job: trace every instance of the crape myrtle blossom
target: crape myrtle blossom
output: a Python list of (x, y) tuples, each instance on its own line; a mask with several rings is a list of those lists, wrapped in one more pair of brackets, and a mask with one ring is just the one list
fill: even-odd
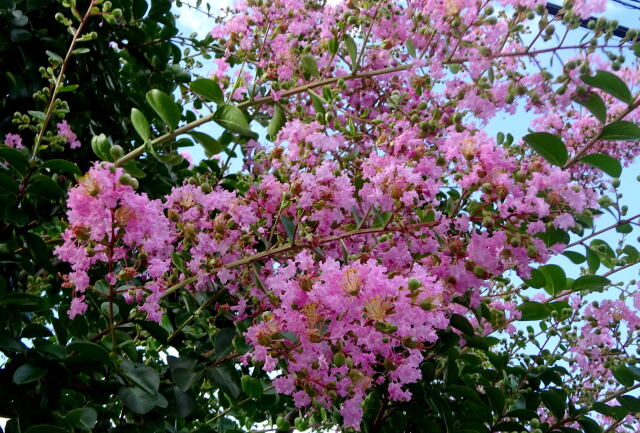
[(70, 125), (69, 125), (65, 119), (63, 121), (57, 124), (58, 134), (59, 136), (63, 137), (65, 141), (69, 144), (71, 149), (75, 149), (81, 147), (81, 144), (76, 135), (71, 129)]
[(20, 149), (24, 148), (24, 146), (22, 142), (22, 139), (19, 134), (11, 133), (9, 133), (5, 135), (5, 136), (3, 144), (9, 147)]
[(144, 303), (142, 308), (152, 320), (159, 320), (161, 316), (158, 312), (158, 296), (163, 290), (162, 276), (168, 271), (171, 257), (173, 235), (169, 222), (164, 215), (161, 202), (149, 200), (145, 195), (136, 193), (131, 185), (131, 178), (121, 169), (105, 163), (96, 163), (80, 181), (78, 185), (70, 190), (67, 203), (69, 226), (63, 234), (64, 244), (56, 248), (56, 254), (71, 265), (72, 272), (68, 274), (66, 284), (73, 288), (74, 296), (69, 315), (73, 317), (86, 309), (83, 294), (90, 286), (89, 270), (98, 265), (105, 265), (108, 273), (104, 276), (113, 291), (116, 284), (129, 284), (131, 288), (126, 291), (127, 300)]
[[(168, 286), (200, 292), (224, 287), (236, 303), (230, 307), (236, 319), (251, 321), (244, 337), (253, 347), (242, 359), (279, 374), (274, 382), (277, 392), (290, 395), (298, 408), (338, 408), (346, 427), (360, 428), (363, 400), (373, 387), (382, 388), (391, 402), (411, 399), (407, 385), (422, 379), (421, 364), (454, 314), (464, 316), (486, 334), (503, 331), (514, 335), (521, 312), (511, 297), (501, 297), (499, 279), (508, 271), (529, 280), (532, 270), (566, 248), (565, 242), (547, 242), (552, 233), (574, 229), (580, 218), (598, 206), (602, 172), (575, 162), (554, 165), (533, 152), (521, 139), (506, 135), (492, 137), (483, 130), (488, 122), (521, 107), (534, 114), (531, 130), (559, 135), (571, 156), (581, 152), (610, 154), (629, 164), (640, 150), (636, 143), (597, 139), (603, 124), (576, 101), (593, 91), (607, 103), (607, 120), (640, 120), (636, 107), (583, 84), (579, 76), (595, 69), (615, 70), (599, 53), (578, 50), (556, 79), (535, 64), (535, 52), (523, 45), (508, 18), (538, 30), (534, 10), (545, 2), (533, 0), (505, 0), (492, 3), (463, 0), (413, 0), (406, 2), (377, 2), (365, 9), (356, 0), (343, 3), (294, 0), (236, 2), (228, 19), (219, 22), (210, 33), (225, 54), (216, 60), (213, 77), (231, 100), (249, 100), (249, 89), (261, 88), (274, 98), (286, 119), (272, 139), (243, 141), (244, 171), (237, 177), (249, 187), (229, 192), (212, 173), (193, 178), (159, 201), (135, 192), (120, 168), (97, 163), (69, 194), (69, 226), (57, 254), (73, 268), (66, 279), (74, 294), (70, 315), (83, 313), (85, 292), (102, 279), (156, 321), (163, 315), (159, 304)], [(638, 308), (621, 301), (604, 304), (602, 313), (578, 301), (576, 309), (585, 321), (585, 337), (570, 356), (585, 384), (604, 374), (606, 355), (592, 347), (611, 343), (611, 317), (619, 317), (635, 330)], [(623, 65), (615, 72), (636, 92), (640, 79), (636, 67)], [(601, 3), (573, 1), (577, 16), (600, 11)], [(482, 305), (490, 311), (492, 320), (479, 320), (469, 311)], [(252, 74), (233, 66), (251, 52), (246, 68), (260, 68)], [(265, 104), (258, 113), (272, 117), (276, 108)], [(323, 84), (287, 94), (320, 78)], [(171, 261), (172, 252), (183, 260), (183, 267)], [(354, 42), (357, 56), (345, 45)]]

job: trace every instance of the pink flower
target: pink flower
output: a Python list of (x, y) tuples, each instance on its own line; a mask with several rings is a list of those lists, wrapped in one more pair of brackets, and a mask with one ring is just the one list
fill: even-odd
[(66, 142), (70, 144), (71, 149), (79, 148), (81, 145), (80, 141), (77, 139), (77, 135), (72, 131), (69, 124), (64, 120), (57, 124), (58, 131), (58, 135), (62, 136)]
[(24, 148), (24, 146), (22, 142), (22, 138), (17, 134), (10, 133), (5, 135), (4, 144), (9, 147), (20, 149)]

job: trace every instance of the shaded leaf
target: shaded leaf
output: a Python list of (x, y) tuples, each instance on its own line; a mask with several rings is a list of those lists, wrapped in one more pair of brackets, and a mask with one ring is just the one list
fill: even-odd
[(152, 410), (156, 405), (158, 401), (157, 395), (152, 395), (138, 387), (122, 387), (119, 391), (120, 398), (125, 406), (135, 413), (140, 414), (145, 414)]
[(89, 431), (96, 425), (97, 421), (97, 412), (93, 408), (85, 407), (71, 410), (65, 417), (65, 420), (72, 428), (77, 429), (84, 431)]
[(123, 361), (121, 365), (122, 371), (124, 376), (140, 388), (152, 395), (156, 395), (159, 388), (160, 380), (158, 372), (154, 369), (145, 365), (135, 364), (129, 361)]
[(66, 173), (72, 175), (82, 175), (81, 171), (78, 166), (74, 163), (70, 161), (62, 159), (52, 159), (47, 161), (40, 165), (40, 168), (48, 168), (58, 172)]
[(13, 375), (13, 382), (19, 385), (30, 383), (38, 380), (47, 374), (47, 369), (33, 364), (27, 363), (29, 364), (24, 364), (17, 368)]
[(552, 413), (556, 419), (563, 419), (566, 408), (565, 398), (558, 393), (558, 392), (550, 390), (542, 391), (541, 396), (543, 401), (545, 405)]

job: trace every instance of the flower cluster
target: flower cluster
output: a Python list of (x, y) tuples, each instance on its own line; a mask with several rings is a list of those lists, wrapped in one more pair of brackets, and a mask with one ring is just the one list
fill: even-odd
[[(487, 123), (520, 107), (540, 116), (531, 123), (534, 131), (551, 132), (563, 140), (570, 155), (599, 152), (632, 161), (640, 149), (615, 140), (599, 140), (602, 123), (579, 105), (588, 91), (600, 95), (608, 104), (607, 120), (638, 119), (637, 105), (625, 105), (597, 89), (587, 90), (579, 78), (594, 66), (612, 70), (584, 45), (553, 81), (547, 71), (527, 70), (539, 53), (523, 44), (516, 27), (531, 25), (543, 2), (531, 0), (500, 1), (505, 10), (483, 2), (460, 0), (414, 0), (406, 2), (375, 2), (368, 8), (353, 0), (339, 5), (309, 0), (246, 1), (237, 4), (233, 15), (210, 32), (226, 50), (213, 77), (235, 101), (253, 98), (255, 89), (262, 89), (287, 117), (271, 142), (242, 141), (246, 171), (240, 176), (250, 187), (244, 192), (226, 190), (212, 172), (174, 189), (161, 203), (133, 191), (120, 168), (97, 164), (69, 195), (69, 228), (57, 253), (74, 268), (67, 281), (76, 290), (71, 315), (82, 312), (82, 293), (104, 274), (113, 289), (121, 280), (129, 297), (140, 302), (152, 319), (159, 319), (158, 301), (168, 284), (191, 290), (226, 289), (237, 302), (231, 309), (238, 319), (253, 320), (245, 336), (254, 348), (244, 358), (281, 373), (274, 383), (279, 392), (293, 396), (297, 407), (339, 407), (346, 426), (358, 428), (362, 415), (362, 400), (373, 386), (384, 388), (392, 401), (410, 399), (406, 385), (421, 379), (420, 362), (454, 314), (466, 315), (486, 333), (505, 329), (512, 334), (520, 312), (510, 298), (491, 299), (483, 297), (499, 277), (510, 271), (528, 280), (534, 267), (565, 248), (564, 243), (548, 241), (553, 233), (574, 228), (577, 215), (597, 206), (598, 194), (593, 187), (603, 180), (600, 172), (573, 161), (553, 165), (510, 135), (489, 136), (484, 130)], [(609, 312), (622, 314), (632, 327), (638, 322), (622, 304), (607, 304), (607, 313), (589, 312), (601, 328)], [(602, 7), (599, 2), (576, 1), (568, 27)], [(495, 314), (492, 320), (479, 323), (468, 312), (484, 303)], [(621, 66), (619, 75), (633, 86), (640, 80), (636, 69)], [(256, 74), (232, 66), (250, 53), (260, 53), (249, 62)], [(607, 331), (589, 337), (588, 345), (609, 344)], [(274, 108), (263, 106), (255, 117), (274, 115)], [(552, 32), (542, 27), (539, 36), (548, 41)], [(582, 352), (575, 357), (582, 368), (587, 359)], [(503, 18), (512, 13), (512, 26)]]
[[(161, 201), (149, 200), (145, 195), (136, 193), (131, 185), (132, 178), (121, 169), (107, 164), (96, 163), (80, 181), (79, 185), (70, 190), (67, 203), (69, 226), (63, 234), (64, 243), (55, 250), (56, 254), (71, 265), (72, 271), (67, 277), (67, 285), (73, 289), (74, 295), (69, 315), (73, 317), (87, 309), (83, 293), (91, 286), (89, 270), (99, 267), (113, 292), (117, 283), (124, 285), (119, 290), (125, 293), (129, 301), (135, 300), (144, 304), (141, 308), (148, 313), (151, 320), (159, 320), (163, 314), (159, 311), (158, 302), (165, 286), (162, 278), (170, 266), (172, 247), (172, 230), (164, 215)], [(140, 284), (131, 284), (138, 279)]]
[(68, 124), (66, 120), (64, 120), (57, 124), (58, 135), (62, 137), (66, 142), (70, 144), (70, 149), (75, 149), (81, 147), (81, 144), (76, 135), (71, 129), (70, 125)]

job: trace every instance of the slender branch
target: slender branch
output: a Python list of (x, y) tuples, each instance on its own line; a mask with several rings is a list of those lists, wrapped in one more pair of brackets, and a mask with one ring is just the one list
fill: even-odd
[(73, 35), (73, 37), (62, 64), (52, 92), (50, 99), (40, 131), (36, 139), (32, 152), (31, 159), (35, 159), (39, 149), (40, 144), (52, 115), (57, 95), (61, 86), (65, 72), (74, 50), (77, 41), (90, 15), (96, 0), (92, 0), (89, 4), (86, 12)]
[[(602, 134), (602, 129), (597, 135), (593, 137), (590, 141), (577, 151), (576, 154), (562, 167), (565, 169), (569, 168), (577, 162), (600, 138)], [(628, 106), (628, 108), (621, 112), (613, 121), (618, 121), (622, 119), (633, 111), (640, 106), (640, 98), (636, 98), (634, 103)]]
[[(397, 72), (409, 69), (414, 65), (407, 64), (393, 67), (389, 67), (360, 73), (342, 77), (332, 77), (311, 82), (281, 93), (280, 96), (284, 98), (305, 92), (310, 89), (319, 87), (336, 82), (341, 78), (346, 79), (358, 79), (365, 78)], [(213, 116), (208, 116), (196, 120), (150, 141), (150, 145), (153, 146), (169, 141), (196, 128), (213, 120)], [(244, 102), (237, 105), (238, 108), (242, 109), (271, 103), (275, 102), (273, 96), (268, 96)], [(141, 145), (116, 161), (116, 165), (120, 166), (129, 161), (136, 158), (144, 152), (145, 146)]]
[[(414, 65), (410, 63), (407, 64), (361, 72), (341, 77), (332, 77), (313, 81), (308, 83), (280, 93), (280, 98), (286, 98), (298, 94), (306, 92), (308, 90), (334, 83), (341, 79), (347, 80), (367, 78), (411, 69)], [(211, 116), (207, 116), (196, 120), (172, 131), (151, 140), (150, 145), (155, 146), (171, 140), (211, 121), (216, 120)], [(574, 46), (548, 48), (535, 51), (525, 52), (502, 53), (491, 56), (491, 58), (514, 57), (526, 56), (530, 57), (547, 52), (552, 52), (562, 49), (579, 49), (586, 48), (588, 45), (583, 44)], [(273, 96), (266, 96), (261, 98), (245, 101), (236, 106), (241, 109), (273, 103), (274, 99)], [(116, 161), (116, 165), (120, 166), (131, 160), (135, 159), (143, 153), (145, 149), (145, 145), (141, 145), (125, 155)], [(444, 63), (447, 64), (458, 64), (467, 62), (470, 59), (464, 58), (455, 58)], [(598, 48), (606, 48), (610, 46), (602, 46)]]
[(622, 225), (627, 224), (640, 217), (640, 213), (629, 218), (620, 221), (605, 228), (595, 232), (579, 240), (567, 245), (566, 249), (570, 248), (577, 245), (581, 244), (585, 241), (617, 227)]
[(607, 277), (618, 272), (638, 264), (640, 261), (634, 261), (636, 262), (629, 263), (621, 266), (617, 268), (611, 270), (602, 275), (603, 277)]

